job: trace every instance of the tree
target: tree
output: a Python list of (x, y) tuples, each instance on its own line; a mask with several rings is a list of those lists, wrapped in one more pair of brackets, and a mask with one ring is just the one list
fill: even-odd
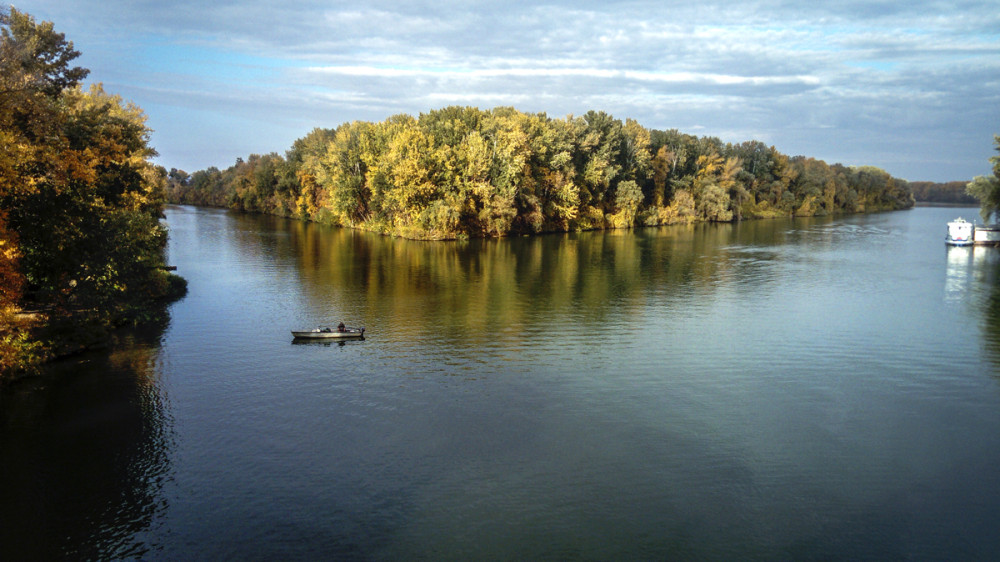
[(3, 291), (1, 309), (19, 305), (25, 284), (23, 240), (17, 229), (18, 211), (16, 206), (19, 201), (38, 192), (38, 184), (54, 172), (47, 163), (58, 154), (55, 147), (43, 141), (59, 137), (59, 111), (54, 98), (62, 86), (70, 86), (86, 75), (86, 71), (68, 66), (79, 55), (61, 34), (56, 34), (49, 23), (36, 24), (32, 17), (12, 7), (8, 10), (0, 10), (0, 144), (3, 148), (0, 152), (0, 281)]
[(37, 350), (39, 344), (25, 328), (10, 321), (12, 311), (28, 303), (47, 312), (50, 325), (110, 325), (141, 320), (153, 313), (149, 302), (166, 296), (178, 287), (177, 278), (163, 271), (166, 230), (160, 223), (168, 173), (148, 162), (155, 152), (150, 146), (145, 114), (138, 107), (104, 91), (98, 83), (83, 91), (77, 84), (89, 71), (69, 64), (80, 55), (49, 22), (36, 23), (31, 16), (13, 8), (0, 12), (0, 173), (0, 282), (4, 294), (0, 308), (0, 371), (24, 364), (23, 357)]
[[(590, 111), (583, 118), (585, 128), (582, 133), (579, 147), (578, 158), (581, 162), (578, 176), (581, 180), (581, 203), (592, 206), (600, 211), (613, 207), (613, 186), (619, 178), (622, 168), (622, 148), (625, 146), (622, 123), (605, 112)], [(596, 224), (587, 224), (586, 227), (601, 226)]]
[[(95, 85), (87, 93), (76, 87), (63, 93), (61, 118), (64, 124), (58, 142), (58, 152), (48, 161), (37, 163), (46, 167), (47, 174), (36, 182), (33, 192), (5, 200), (10, 223), (20, 236), (22, 270), (29, 284), (34, 287), (34, 298), (66, 311), (90, 310), (102, 317), (110, 319), (129, 308), (141, 301), (146, 284), (162, 264), (166, 233), (158, 221), (161, 211), (162, 197), (147, 159), (155, 153), (147, 144), (149, 131), (141, 110)], [(148, 242), (130, 244), (141, 239)]]
[(353, 226), (362, 223), (369, 215), (367, 185), (367, 166), (363, 159), (364, 140), (370, 129), (370, 124), (359, 122), (354, 122), (338, 127), (332, 139), (327, 142), (327, 149), (317, 176), (319, 182), (327, 186), (328, 205), (336, 217), (339, 224)]
[(484, 124), (484, 131), (489, 153), (488, 181), (485, 185), (486, 189), (476, 194), (478, 201), (477, 206), (479, 220), (485, 234), (493, 236), (504, 236), (509, 233), (516, 214), (516, 199), (529, 157), (530, 148), (527, 135), (522, 125), (524, 115), (511, 108), (500, 108), (493, 111)]
[(3, 71), (0, 83), (0, 94), (6, 95), (21, 92), (38, 92), (50, 97), (56, 97), (64, 90), (75, 86), (89, 74), (89, 70), (79, 67), (70, 67), (70, 63), (81, 55), (73, 47), (73, 43), (65, 40), (64, 34), (55, 32), (51, 22), (36, 23), (33, 17), (12, 7), (7, 11), (0, 11), (0, 67)]
[(732, 220), (733, 212), (731, 208), (732, 202), (729, 195), (729, 190), (734, 186), (737, 173), (741, 169), (739, 159), (734, 157), (724, 158), (714, 151), (708, 154), (699, 156), (697, 161), (699, 168), (692, 187), (696, 210), (699, 218), (710, 221), (725, 222)]
[(641, 203), (643, 199), (643, 195), (641, 190), (635, 181), (629, 180), (618, 183), (616, 190), (615, 203), (617, 212), (610, 217), (612, 226), (616, 228), (628, 228), (633, 226)]
[(20, 253), (17, 234), (7, 226), (6, 212), (0, 209), (0, 313), (10, 310), (20, 301), (25, 280), (19, 265)]
[(438, 188), (432, 180), (433, 172), (431, 146), (434, 140), (420, 130), (414, 122), (400, 130), (390, 138), (383, 160), (389, 181), (385, 194), (384, 208), (395, 226), (401, 227), (406, 225), (433, 201), (438, 193)]
[[(801, 216), (812, 216), (824, 211), (820, 204), (828, 199), (831, 206), (835, 191), (832, 169), (824, 161), (811, 158), (797, 157), (791, 161), (797, 172), (794, 180), (789, 186), (790, 191), (795, 195), (795, 203), (796, 207), (794, 214)], [(877, 178), (877, 174), (873, 172), (864, 177)]]
[[(966, 192), (979, 200), (981, 208), (980, 212), (984, 221), (990, 222), (992, 216), (1000, 213), (1000, 155), (990, 157), (993, 168), (993, 176), (977, 176), (966, 186)], [(994, 135), (995, 150), (1000, 153), (1000, 135)]]
[[(286, 161), (261, 169), (258, 156), (220, 173), (192, 174), (189, 188), (172, 191), (189, 199), (236, 203), (249, 210), (276, 213), (413, 238), (492, 237), (519, 233), (666, 224), (695, 220), (723, 221), (782, 216), (823, 214), (839, 210), (872, 211), (906, 207), (912, 204), (908, 184), (874, 168), (849, 168), (803, 157), (791, 158), (758, 141), (729, 145), (714, 137), (696, 137), (675, 131), (647, 130), (630, 118), (624, 123), (603, 112), (589, 111), (582, 117), (550, 118), (505, 107), (484, 111), (470, 107), (452, 106), (414, 116), (397, 115), (379, 123), (349, 123), (334, 131), (318, 129), (296, 142)], [(258, 166), (254, 180), (249, 165)]]
[(651, 138), (649, 131), (643, 127), (636, 121), (632, 119), (627, 119), (622, 129), (622, 142), (619, 155), (622, 170), (621, 175), (626, 180), (632, 180), (640, 184), (645, 183), (652, 169), (653, 155), (650, 150)]
[(322, 211), (325, 207), (326, 199), (317, 176), (321, 171), (321, 163), (327, 152), (328, 146), (336, 134), (336, 130), (330, 129), (316, 128), (304, 137), (295, 141), (292, 147), (286, 154), (286, 160), (289, 164), (297, 182), (297, 196), (294, 203), (294, 215), (301, 219), (308, 220), (319, 220)]
[(655, 206), (663, 206), (672, 194), (668, 190), (668, 180), (675, 154), (666, 146), (660, 146), (652, 160), (651, 165), (653, 172), (653, 189), (651, 195), (651, 203)]

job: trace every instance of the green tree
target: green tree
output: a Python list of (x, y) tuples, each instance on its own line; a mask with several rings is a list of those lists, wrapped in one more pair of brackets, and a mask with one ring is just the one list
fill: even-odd
[(383, 166), (389, 180), (384, 193), (383, 209), (390, 219), (392, 226), (396, 228), (404, 228), (411, 224), (417, 215), (432, 203), (438, 194), (438, 188), (432, 180), (434, 173), (432, 154), (433, 139), (422, 132), (412, 120), (408, 125), (401, 128), (390, 139), (382, 160)]
[(297, 195), (294, 202), (294, 216), (306, 220), (320, 220), (320, 212), (325, 206), (325, 198), (317, 177), (321, 168), (321, 162), (326, 155), (328, 145), (336, 134), (336, 130), (316, 128), (304, 137), (295, 141), (292, 147), (285, 155), (291, 172), (297, 181), (296, 191)]
[(828, 210), (822, 206), (829, 198), (831, 206), (835, 188), (833, 172), (826, 162), (812, 158), (797, 157), (791, 161), (797, 172), (794, 179), (789, 186), (789, 191), (795, 195), (795, 205), (794, 214), (801, 216), (811, 216), (824, 213)]
[(132, 315), (147, 294), (157, 270), (162, 266), (166, 232), (158, 222), (162, 209), (162, 185), (154, 181), (156, 175), (147, 159), (155, 153), (147, 145), (149, 131), (142, 111), (95, 86), (87, 93), (77, 88), (63, 93), (65, 130), (59, 141), (59, 157), (48, 163), (49, 177), (38, 182), (33, 193), (7, 201), (11, 225), (17, 230), (22, 244), (22, 267), (28, 282), (35, 287), (35, 298), (66, 311), (87, 311), (109, 320)]
[(531, 145), (531, 160), (529, 164), (533, 178), (532, 195), (537, 198), (538, 212), (540, 216), (531, 221), (535, 230), (549, 230), (566, 231), (574, 226), (579, 211), (580, 201), (580, 189), (576, 179), (576, 169), (574, 163), (574, 158), (580, 130), (576, 121), (571, 118), (554, 120), (539, 117), (540, 121), (529, 141)]
[[(832, 213), (837, 210), (872, 211), (911, 206), (908, 184), (874, 168), (854, 169), (802, 157), (790, 158), (756, 140), (731, 146), (714, 137), (696, 137), (675, 131), (648, 130), (629, 118), (624, 124), (606, 113), (591, 110), (582, 117), (555, 119), (502, 106), (485, 112), (473, 107), (452, 106), (421, 114), (418, 119), (400, 114), (379, 123), (349, 123), (334, 131), (318, 129), (296, 142), (285, 161), (268, 162), (254, 156), (219, 174), (192, 175), (187, 188), (171, 191), (193, 201), (201, 199), (277, 214), (287, 214), (385, 233), (418, 238), (450, 238), (460, 236), (503, 236), (514, 233), (666, 224), (694, 220), (726, 221), (735, 219)], [(209, 193), (194, 194), (203, 184)]]
[(70, 67), (71, 62), (81, 55), (75, 50), (72, 42), (66, 40), (64, 34), (55, 32), (52, 22), (36, 23), (33, 17), (10, 6), (9, 10), (0, 10), (0, 68), (4, 69), (0, 80), (0, 93), (5, 95), (20, 93), (39, 93), (51, 98), (57, 97), (63, 90), (75, 86), (89, 74), (89, 70), (79, 67)]
[(725, 222), (732, 220), (733, 212), (731, 208), (732, 202), (729, 195), (729, 190), (733, 188), (736, 181), (736, 176), (740, 169), (740, 161), (735, 157), (725, 158), (717, 153), (713, 152), (699, 157), (697, 161), (699, 168), (692, 186), (692, 194), (694, 198), (697, 216), (703, 220)]
[(643, 194), (640, 188), (636, 182), (632, 180), (619, 182), (616, 188), (615, 206), (617, 210), (610, 218), (611, 225), (615, 228), (629, 228), (633, 226), (643, 199)]
[[(149, 302), (165, 297), (177, 288), (179, 279), (163, 271), (166, 231), (160, 223), (168, 174), (148, 161), (155, 153), (149, 145), (149, 131), (142, 110), (96, 85), (85, 91), (77, 85), (88, 71), (69, 65), (80, 54), (47, 22), (37, 24), (32, 17), (13, 8), (0, 14), (0, 140), (5, 148), (0, 153), (0, 282), (11, 292), (5, 295), (0, 323), (0, 353), (25, 356), (34, 354), (40, 344), (24, 327), (10, 323), (10, 310), (28, 304), (47, 311), (50, 326), (109, 325), (142, 320), (155, 313)], [(25, 361), (0, 356), (0, 369), (16, 368)]]
[[(966, 186), (966, 192), (977, 199), (980, 203), (981, 208), (980, 212), (984, 221), (989, 222), (994, 215), (1000, 214), (1000, 155), (989, 158), (993, 168), (993, 176), (977, 176)], [(995, 150), (1000, 153), (1000, 135), (994, 135)]]
[(484, 234), (494, 236), (505, 236), (510, 232), (516, 213), (516, 201), (529, 157), (530, 147), (527, 134), (523, 127), (524, 115), (511, 108), (499, 108), (492, 112), (484, 125), (484, 134), (489, 155), (488, 181), (484, 186), (486, 190), (476, 193), (478, 216)]
[(371, 125), (363, 122), (353, 122), (339, 126), (327, 145), (327, 150), (316, 176), (320, 183), (326, 186), (328, 206), (335, 216), (337, 223), (348, 226), (359, 225), (368, 218), (370, 212), (368, 204), (370, 197), (367, 184), (368, 167), (363, 154), (366, 136), (370, 134)]
[[(580, 164), (578, 177), (581, 181), (581, 204), (591, 206), (596, 212), (594, 217), (613, 207), (613, 187), (620, 176), (622, 169), (621, 149), (624, 143), (622, 123), (605, 112), (589, 111), (583, 118), (585, 126), (580, 137), (578, 158)], [(584, 224), (585, 229), (604, 226), (592, 219), (589, 224)]]

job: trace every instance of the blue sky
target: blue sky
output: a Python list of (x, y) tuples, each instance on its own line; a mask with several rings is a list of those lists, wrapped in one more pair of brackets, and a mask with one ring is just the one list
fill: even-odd
[(141, 106), (147, 114), (158, 163), (190, 172), (212, 166), (223, 168), (252, 153), (283, 152), (314, 127), (332, 127), (354, 120), (380, 121), (397, 113), (417, 114), (449, 105), (510, 106), (559, 118), (596, 109), (653, 128), (716, 136), (727, 142), (762, 141), (791, 156), (800, 154), (849, 165), (875, 165), (907, 180), (952, 181), (989, 173), (994, 134), (1000, 134), (1000, 7), (995, 0), (948, 1), (772, 0), (674, 2), (555, 1), (517, 4), (497, 1), (461, 2), (216, 1), (32, 0), (13, 3), (18, 9), (55, 24), (82, 54), (77, 63), (92, 70), (89, 78)]

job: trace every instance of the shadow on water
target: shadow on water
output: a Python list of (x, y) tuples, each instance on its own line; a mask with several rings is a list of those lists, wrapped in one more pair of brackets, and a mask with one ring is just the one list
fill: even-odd
[(40, 376), (25, 379), (0, 392), (0, 537), (0, 558), (8, 560), (61, 559), (102, 559), (142, 557), (157, 547), (144, 543), (140, 536), (166, 508), (161, 492), (170, 472), (169, 455), (173, 439), (169, 408), (156, 380), (161, 327), (152, 331), (123, 333), (121, 345), (109, 352), (93, 353), (50, 365)]

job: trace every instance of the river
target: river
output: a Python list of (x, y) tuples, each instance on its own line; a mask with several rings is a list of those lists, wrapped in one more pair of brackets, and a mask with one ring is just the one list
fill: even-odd
[[(169, 260), (189, 282), (189, 295), (171, 306), (168, 324), (128, 336), (117, 348), (54, 364), (47, 373), (0, 393), (0, 559), (434, 559), (986, 559), (1000, 551), (1000, 264), (1000, 249), (945, 247), (945, 222), (977, 210), (929, 207), (874, 215), (701, 225), (452, 242), (414, 242), (295, 221), (189, 207), (170, 207)], [(293, 343), (290, 331), (340, 321), (368, 328), (363, 342)]]

